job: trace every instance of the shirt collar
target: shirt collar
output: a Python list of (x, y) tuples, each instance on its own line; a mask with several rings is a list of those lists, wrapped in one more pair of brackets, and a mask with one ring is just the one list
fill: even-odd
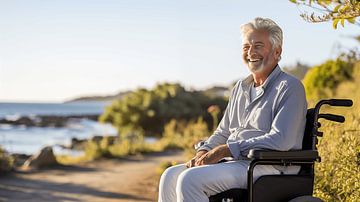
[[(269, 84), (273, 83), (273, 82), (275, 79), (282, 71), (279, 66), (280, 65), (277, 65), (266, 79), (262, 86), (262, 89), (265, 90)], [(241, 83), (243, 90), (247, 91), (249, 90), (251, 86), (249, 85), (253, 85), (254, 81), (253, 77), (254, 76), (250, 75), (244, 79)]]

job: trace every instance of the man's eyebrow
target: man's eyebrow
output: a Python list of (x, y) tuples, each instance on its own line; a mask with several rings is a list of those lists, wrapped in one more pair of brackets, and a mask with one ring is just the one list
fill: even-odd
[(259, 45), (259, 44), (263, 45), (265, 43), (261, 42), (256, 42), (253, 44)]
[(262, 45), (266, 44), (260, 41), (256, 41), (258, 42), (246, 42), (241, 45), (245, 46), (248, 46), (252, 44), (257, 45)]

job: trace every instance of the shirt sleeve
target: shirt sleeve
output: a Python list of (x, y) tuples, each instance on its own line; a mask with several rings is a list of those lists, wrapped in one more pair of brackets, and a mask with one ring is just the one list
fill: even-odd
[(246, 129), (237, 131), (239, 133), (254, 133), (254, 137), (248, 139), (244, 139), (233, 142), (227, 142), (230, 151), (235, 159), (240, 159), (247, 156), (250, 149), (268, 149), (282, 151), (287, 151), (293, 149), (300, 149), (302, 144), (302, 140), (304, 132), (306, 120), (307, 105), (304, 87), (299, 80), (298, 85), (293, 85), (286, 88), (279, 100), (279, 103), (269, 132), (265, 133), (260, 131), (251, 131)]
[(231, 110), (235, 92), (240, 82), (238, 82), (234, 87), (231, 92), (231, 95), (230, 95), (228, 104), (226, 108), (223, 116), (217, 128), (211, 136), (205, 141), (204, 145), (197, 149), (197, 151), (204, 150), (209, 151), (217, 146), (221, 145), (226, 143), (231, 133), (229, 130), (230, 120), (230, 110)]

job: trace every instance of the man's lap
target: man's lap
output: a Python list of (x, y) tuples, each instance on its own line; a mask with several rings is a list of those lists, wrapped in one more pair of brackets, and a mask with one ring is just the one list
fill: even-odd
[[(165, 171), (177, 178), (177, 186), (178, 188), (182, 186), (188, 187), (191, 186), (204, 192), (209, 196), (219, 193), (232, 188), (246, 188), (247, 184), (247, 170), (249, 163), (248, 161), (229, 161), (229, 162), (207, 165), (190, 168), (188, 168), (183, 164), (172, 167)], [(255, 179), (262, 175), (271, 174), (279, 174), (278, 170), (271, 166), (257, 166), (254, 171), (254, 175)]]

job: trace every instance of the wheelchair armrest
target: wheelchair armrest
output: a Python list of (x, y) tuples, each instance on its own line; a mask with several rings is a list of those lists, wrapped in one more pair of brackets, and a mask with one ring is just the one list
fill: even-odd
[(284, 160), (289, 161), (287, 160), (294, 161), (316, 161), (320, 159), (319, 154), (318, 156), (318, 151), (314, 150), (301, 150), (285, 151), (265, 150), (257, 150), (253, 149), (251, 150), (250, 150), (248, 155), (247, 157), (254, 160)]

